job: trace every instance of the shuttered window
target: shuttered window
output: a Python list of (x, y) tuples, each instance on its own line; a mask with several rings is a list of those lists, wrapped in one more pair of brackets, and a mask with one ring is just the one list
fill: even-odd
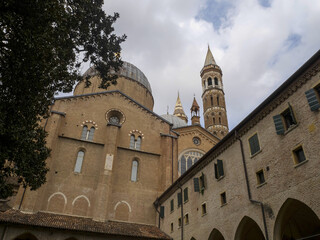
[(276, 133), (279, 135), (283, 135), (285, 131), (284, 125), (283, 124), (281, 115), (276, 115), (274, 116), (273, 117), (273, 118), (275, 126)]
[(288, 129), (297, 124), (297, 121), (295, 117), (293, 109), (289, 103), (288, 102), (289, 107), (284, 111), (281, 114), (273, 116), (273, 118), (275, 126), (276, 133), (279, 135), (283, 135)]
[(187, 202), (188, 200), (188, 188), (185, 188), (184, 191), (184, 202)]
[(308, 103), (310, 107), (311, 111), (315, 111), (319, 109), (320, 107), (320, 85), (318, 85), (318, 86), (307, 91), (305, 93)]
[(217, 161), (218, 162), (214, 164), (215, 172), (215, 178), (218, 179), (222, 177), (223, 176), (224, 176), (223, 161), (218, 159)]
[(175, 200), (171, 199), (170, 204), (170, 210), (171, 212), (174, 211), (174, 201)]
[(182, 203), (182, 195), (180, 191), (177, 195), (178, 208), (179, 207), (180, 207)]
[(199, 178), (195, 178), (193, 179), (194, 185), (194, 192), (200, 192), (199, 182)]
[(164, 210), (165, 210), (164, 206), (160, 206), (160, 218), (164, 218)]
[(253, 155), (259, 151), (260, 151), (260, 147), (257, 133), (255, 134), (251, 137), (249, 138), (249, 142), (251, 155)]

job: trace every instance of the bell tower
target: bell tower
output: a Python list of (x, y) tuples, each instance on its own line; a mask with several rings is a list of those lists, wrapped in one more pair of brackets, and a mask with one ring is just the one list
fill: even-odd
[(203, 111), (205, 127), (207, 130), (216, 136), (221, 139), (228, 133), (228, 125), (225, 100), (223, 86), (222, 77), (222, 73), (221, 68), (217, 65), (208, 45), (208, 49), (204, 65), (200, 73), (202, 84), (203, 94), (202, 92), (203, 107)]

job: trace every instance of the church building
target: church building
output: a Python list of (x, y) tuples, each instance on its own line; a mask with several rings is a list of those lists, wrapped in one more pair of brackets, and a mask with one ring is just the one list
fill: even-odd
[[(125, 62), (118, 74), (117, 83), (107, 90), (99, 89), (100, 78), (94, 67), (89, 69), (83, 76), (90, 78), (91, 84), (88, 88), (83, 81), (76, 86), (72, 96), (56, 98), (51, 108), (51, 116), (42, 123), (48, 133), (47, 144), (52, 149), (51, 156), (47, 160), (48, 169), (47, 182), (36, 191), (20, 188), (16, 196), (9, 201), (4, 200), (8, 209), (0, 213), (0, 240), (83, 240), (87, 239), (206, 240), (313, 240), (320, 239), (320, 89), (320, 50), (313, 56), (239, 124), (229, 132), (221, 68), (217, 64), (209, 48), (200, 74), (199, 83), (202, 87), (202, 97), (203, 115), (200, 116), (200, 107), (195, 97), (190, 108), (191, 118), (189, 122), (179, 95), (172, 114), (159, 115), (153, 111), (154, 101), (150, 84), (144, 73), (131, 63)], [(204, 124), (203, 128), (199, 122), (202, 116)]]

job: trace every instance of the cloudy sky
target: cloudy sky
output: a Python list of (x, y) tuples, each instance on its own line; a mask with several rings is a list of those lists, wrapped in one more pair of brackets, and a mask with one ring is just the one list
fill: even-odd
[(314, 0), (105, 0), (104, 8), (107, 14), (118, 12), (120, 17), (114, 26), (117, 35), (126, 34), (128, 39), (122, 45), (122, 59), (135, 65), (145, 73), (151, 85), (155, 102), (154, 111), (159, 114), (165, 114), (169, 105), (169, 113), (173, 112), (178, 90), (186, 113), (190, 115), (190, 109), (194, 94), (202, 109), (201, 92), (201, 83), (199, 73), (203, 66), (207, 50), (209, 44), (216, 61), (222, 70), (230, 130), (234, 127), (260, 103), (278, 87), (320, 48), (320, 0)]

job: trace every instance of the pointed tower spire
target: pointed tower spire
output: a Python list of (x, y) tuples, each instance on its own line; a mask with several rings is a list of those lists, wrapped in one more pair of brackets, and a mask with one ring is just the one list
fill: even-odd
[(228, 126), (227, 114), (226, 109), (225, 99), (223, 87), (222, 72), (220, 67), (216, 63), (210, 50), (209, 45), (206, 57), (204, 66), (200, 73), (203, 91), (202, 95), (203, 107), (203, 112), (205, 128), (210, 132), (218, 137), (222, 139), (229, 131)]
[(173, 115), (174, 115), (186, 121), (187, 124), (188, 120), (188, 119), (183, 109), (179, 95), (179, 91), (178, 94), (178, 95), (174, 111)]
[(211, 65), (216, 65), (215, 59), (214, 58), (210, 49), (209, 45), (208, 43), (208, 48), (206, 57), (205, 61), (204, 66), (207, 66), (213, 64)]
[(193, 101), (190, 111), (191, 109), (191, 119), (192, 125), (199, 124), (200, 126), (200, 119), (199, 112), (200, 108), (195, 98), (195, 95)]

